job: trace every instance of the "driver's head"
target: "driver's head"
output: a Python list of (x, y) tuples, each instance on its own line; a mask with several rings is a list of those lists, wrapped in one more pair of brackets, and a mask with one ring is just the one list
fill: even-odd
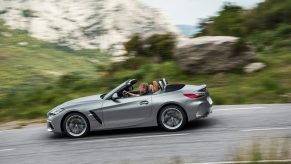
[(139, 86), (139, 90), (140, 94), (147, 94), (149, 89), (149, 85), (146, 83), (141, 83)]

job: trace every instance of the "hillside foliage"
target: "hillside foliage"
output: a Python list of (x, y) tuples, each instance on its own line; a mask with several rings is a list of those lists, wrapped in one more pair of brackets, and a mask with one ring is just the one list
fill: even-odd
[(218, 16), (203, 20), (200, 23), (200, 27), (201, 31), (196, 36), (212, 35), (212, 36), (216, 35), (237, 36), (251, 43), (256, 47), (259, 52), (266, 50), (267, 51), (274, 50), (274, 51), (290, 49), (291, 29), (291, 0), (267, 0), (259, 4), (255, 9), (245, 10), (238, 6), (234, 4), (230, 3), (226, 3), (221, 11), (220, 11)]

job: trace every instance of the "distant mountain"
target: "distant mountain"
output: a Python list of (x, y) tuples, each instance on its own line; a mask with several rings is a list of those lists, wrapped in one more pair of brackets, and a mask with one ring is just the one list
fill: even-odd
[(199, 32), (199, 29), (194, 26), (190, 25), (176, 25), (176, 26), (185, 36), (190, 37), (191, 37), (198, 32)]
[(160, 14), (157, 10), (144, 5), (136, 0), (81, 0), (83, 1), (70, 0), (0, 0), (0, 19), (4, 20), (6, 24), (14, 28), (28, 31), (33, 36), (39, 39), (51, 42), (56, 42), (70, 47), (76, 49), (97, 49), (110, 51), (116, 59), (121, 56), (124, 52), (123, 42), (127, 41), (132, 34), (139, 33), (144, 36), (151, 35), (157, 33), (165, 33), (170, 32), (179, 35), (179, 31), (175, 26), (170, 24), (164, 16)]

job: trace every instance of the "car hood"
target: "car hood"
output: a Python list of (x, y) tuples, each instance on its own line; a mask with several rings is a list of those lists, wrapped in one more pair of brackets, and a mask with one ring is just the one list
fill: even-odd
[(100, 96), (101, 96), (101, 94), (97, 94), (99, 95), (88, 96), (75, 99), (68, 101), (54, 108), (65, 108), (73, 106), (77, 106), (91, 103), (95, 103), (99, 100), (102, 100)]

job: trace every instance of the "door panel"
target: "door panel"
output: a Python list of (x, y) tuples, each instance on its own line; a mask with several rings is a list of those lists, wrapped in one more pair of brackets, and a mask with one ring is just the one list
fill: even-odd
[(127, 126), (132, 126), (140, 124), (145, 122), (149, 117), (152, 111), (151, 106), (151, 95), (145, 95), (147, 96), (143, 96), (124, 98), (118, 99), (114, 101), (112, 100), (104, 100), (102, 108), (103, 112), (103, 117), (105, 125), (108, 128)]

